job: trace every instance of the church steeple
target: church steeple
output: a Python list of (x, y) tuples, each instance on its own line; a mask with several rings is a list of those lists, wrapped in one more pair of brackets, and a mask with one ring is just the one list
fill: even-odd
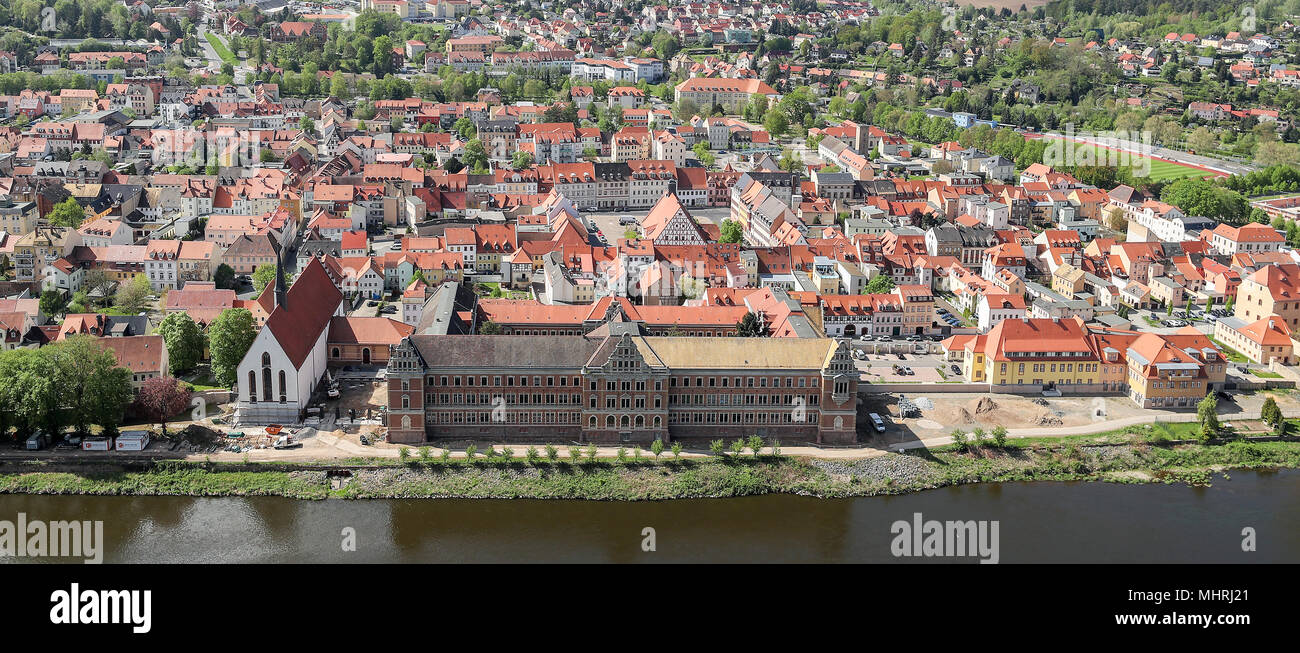
[(276, 268), (275, 289), (274, 293), (276, 307), (282, 307), (286, 304), (287, 296), (287, 286), (284, 275), (282, 258), (283, 254), (283, 246), (276, 251)]

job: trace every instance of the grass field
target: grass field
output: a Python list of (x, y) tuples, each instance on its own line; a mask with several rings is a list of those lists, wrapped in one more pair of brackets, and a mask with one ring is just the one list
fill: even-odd
[(205, 34), (207, 40), (211, 45), (222, 60), (234, 66), (239, 66), (239, 61), (224, 43), (212, 33), (209, 32)]
[[(1155, 181), (1163, 181), (1189, 177), (1201, 177), (1214, 174), (1201, 169), (1161, 160), (1135, 156), (1125, 152), (1119, 152), (1096, 146), (1091, 146), (1094, 152), (1093, 160), (1099, 164), (1105, 164), (1114, 163), (1127, 168), (1136, 176), (1146, 176)], [(1081, 152), (1088, 148), (1088, 144), (1075, 142), (1073, 148), (1075, 158), (1082, 157)], [(1147, 175), (1140, 174), (1148, 164), (1150, 169)]]

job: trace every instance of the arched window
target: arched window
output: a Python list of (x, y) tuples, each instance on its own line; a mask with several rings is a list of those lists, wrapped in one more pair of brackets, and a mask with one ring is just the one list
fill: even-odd
[(607, 415), (605, 422), (606, 428), (613, 428), (615, 425), (615, 418), (611, 415)]
[(410, 430), (410, 417), (404, 415), (401, 420), (402, 430)]
[(589, 428), (597, 428), (597, 416), (593, 415), (589, 417)]
[(340, 350), (338, 347), (334, 347), (333, 349), (332, 347), (332, 352), (331, 357), (336, 359), (340, 357)]
[(620, 421), (620, 426), (625, 428), (629, 426), (629, 417), (626, 415), (622, 415)]
[(251, 403), (257, 403), (256, 386), (256, 374), (252, 369), (248, 373), (248, 396)]
[(653, 421), (653, 427), (657, 429), (661, 426), (661, 420), (660, 416), (654, 416)]
[(285, 403), (287, 399), (286, 388), (286, 375), (283, 369), (278, 372), (279, 396), (279, 403)]
[(642, 415), (637, 415), (635, 418), (635, 426), (639, 428), (644, 427), (644, 419)]
[(270, 367), (271, 359), (269, 352), (264, 352), (261, 357), (262, 365), (262, 398), (266, 401), (272, 401), (273, 386), (272, 385), (272, 375)]

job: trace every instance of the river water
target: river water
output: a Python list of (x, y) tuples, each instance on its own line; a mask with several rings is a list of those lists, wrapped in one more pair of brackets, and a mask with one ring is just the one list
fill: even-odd
[[(14, 522), (21, 511), (30, 520), (104, 520), (105, 562), (266, 562), (724, 562), (893, 562), (891, 525), (921, 512), (924, 520), (997, 520), (1000, 562), (1300, 562), (1300, 470), (1232, 472), (1230, 480), (1217, 476), (1212, 487), (1091, 483), (1015, 483), (960, 486), (900, 496), (829, 500), (775, 494), (742, 498), (629, 503), (522, 500), (350, 500), (303, 501), (270, 497), (240, 498), (49, 496), (0, 495), (0, 519)], [(1257, 551), (1242, 552), (1243, 528), (1254, 528)], [(974, 558), (902, 558), (906, 561), (972, 562)], [(355, 532), (355, 551), (344, 551), (344, 530)], [(653, 529), (654, 551), (643, 550), (648, 527)]]

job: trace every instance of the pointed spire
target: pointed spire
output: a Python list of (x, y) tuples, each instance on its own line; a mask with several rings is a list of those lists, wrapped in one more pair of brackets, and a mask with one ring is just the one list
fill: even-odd
[(276, 307), (282, 307), (286, 304), (287, 294), (287, 285), (285, 279), (283, 267), (283, 247), (279, 247), (276, 252), (276, 260), (275, 297), (275, 303)]

